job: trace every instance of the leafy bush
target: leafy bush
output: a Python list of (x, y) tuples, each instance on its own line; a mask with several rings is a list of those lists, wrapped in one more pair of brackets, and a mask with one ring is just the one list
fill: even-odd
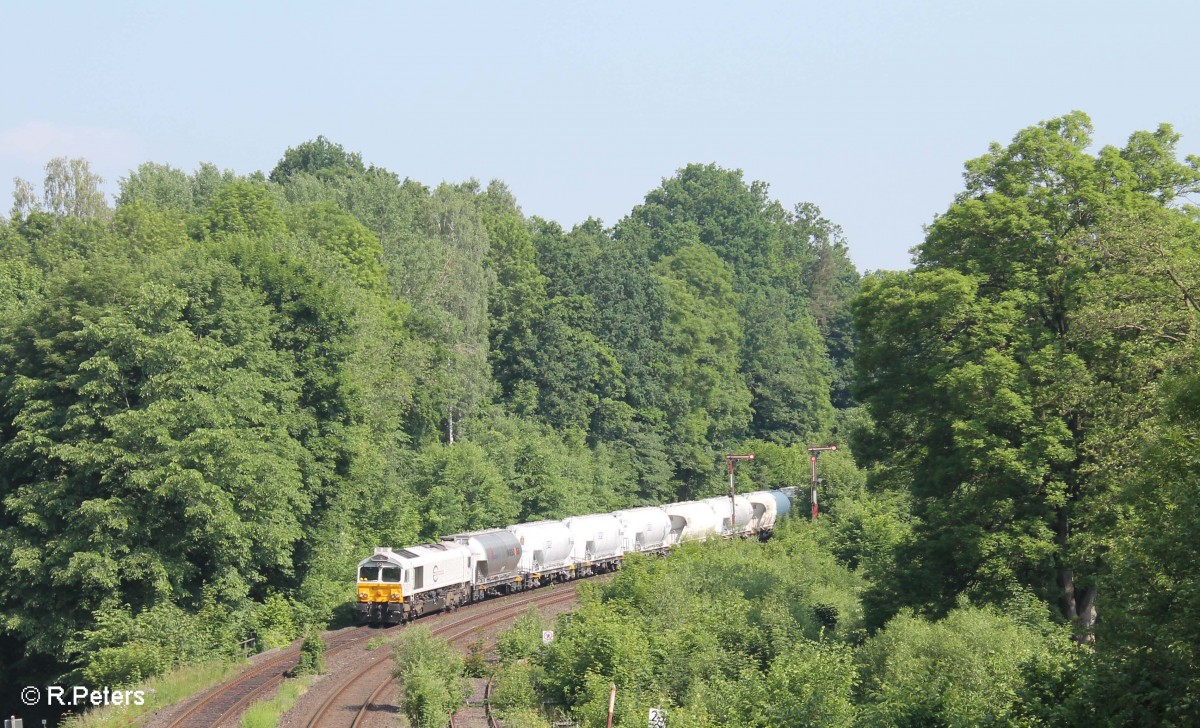
[(447, 723), (450, 715), (464, 704), (470, 693), (469, 683), (463, 676), (464, 660), (448, 641), (433, 636), (426, 626), (414, 626), (403, 631), (397, 641), (393, 651), (394, 669), (393, 675), (403, 687), (404, 694), (402, 710), (415, 728), (440, 728)]
[(234, 618), (225, 610), (221, 610), (209, 601), (198, 613), (190, 614), (172, 603), (164, 603), (133, 615), (128, 606), (97, 612), (95, 628), (83, 632), (79, 639), (71, 643), (69, 650), (80, 662), (80, 673), (85, 683), (93, 685), (126, 686), (161, 674), (180, 665), (216, 656), (232, 654), (235, 641), (233, 634)]
[(1024, 596), (1012, 601), (1007, 609), (961, 605), (941, 620), (934, 623), (905, 610), (863, 646), (859, 654), (862, 678), (863, 719), (866, 724), (877, 726), (954, 726), (1005, 725), (1018, 722), (1028, 725), (1050, 724), (1026, 703), (1040, 691), (1043, 683), (1064, 682), (1082, 653), (1065, 627), (1051, 624), (1045, 604)]
[(618, 574), (603, 586), (583, 590), (581, 604), (567, 617), (559, 617), (555, 641), (547, 648), (541, 648), (539, 619), (531, 614), (500, 638), (501, 648), (512, 657), (498, 672), (496, 684), (505, 707), (534, 699), (538, 692), (571, 710), (572, 717), (590, 726), (606, 713), (610, 686), (618, 685), (617, 714), (623, 724), (643, 723), (649, 706), (670, 710), (671, 724), (764, 728), (810, 722), (849, 725), (856, 715), (852, 699), (856, 673), (849, 642), (861, 636), (860, 580), (831, 556), (820, 524), (794, 523), (781, 527), (771, 542), (717, 542), (684, 546), (665, 559), (631, 556)]
[(274, 593), (256, 608), (254, 617), (260, 650), (266, 650), (289, 645), (298, 635), (298, 629), (294, 618), (292, 606), (286, 598)]
[(325, 668), (324, 661), (325, 643), (318, 632), (314, 631), (308, 634), (302, 643), (299, 662), (293, 672), (297, 675), (308, 674), (319, 674), (324, 672)]
[(510, 627), (501, 634), (497, 642), (496, 649), (502, 661), (509, 662), (533, 656), (543, 649), (542, 632), (548, 628), (549, 623), (536, 608), (532, 607), (516, 619)]
[(506, 715), (521, 709), (535, 709), (540, 706), (536, 684), (541, 672), (527, 661), (522, 660), (504, 664), (496, 673), (491, 683), (490, 703), (492, 708)]

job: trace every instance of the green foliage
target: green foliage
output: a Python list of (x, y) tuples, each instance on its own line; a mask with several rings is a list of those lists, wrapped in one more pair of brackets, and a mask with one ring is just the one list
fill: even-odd
[[(939, 622), (930, 622), (906, 612), (898, 616), (863, 646), (859, 654), (862, 670), (863, 723), (867, 725), (898, 726), (1059, 725), (1066, 716), (1055, 712), (1055, 700), (1065, 697), (1044, 694), (1045, 686), (1068, 677), (1083, 659), (1084, 650), (1073, 642), (1065, 628), (1050, 624), (1041, 602), (1017, 599), (1006, 613), (992, 607), (978, 608), (960, 605)], [(1046, 702), (1031, 704), (1027, 701), (1034, 696)]]
[(209, 582), (226, 598), (239, 598), (256, 580), (258, 570), (290, 564), (290, 546), (300, 535), (299, 515), (308, 509), (298, 465), (308, 459), (289, 431), (298, 424), (296, 383), (284, 357), (270, 345), (276, 326), (269, 312), (226, 263), (185, 258), (186, 266), (175, 270), (150, 266), (131, 271), (117, 262), (67, 273), (54, 281), (50, 300), (71, 300), (67, 307), (41, 305), (2, 331), (8, 377), (0, 388), (9, 415), (0, 462), (8, 482), (0, 554), (16, 577), (7, 581), (3, 597), (21, 631), (36, 631), (35, 641), (63, 639), (62, 604), (38, 617), (42, 602), (66, 587), (78, 595), (67, 609), (84, 612), (123, 602), (138, 608), (168, 596), (198, 597), (200, 584)]
[(347, 152), (341, 145), (331, 142), (322, 135), (317, 138), (287, 149), (284, 155), (269, 175), (270, 182), (283, 183), (298, 174), (310, 174), (324, 180), (360, 174), (365, 171), (361, 155), (355, 152)]
[(480, 678), (487, 676), (487, 664), (486, 659), (487, 645), (482, 630), (480, 630), (476, 639), (468, 647), (468, 652), (465, 659), (464, 670), (465, 675), (469, 677)]
[(37, 212), (44, 212), (59, 221), (73, 219), (78, 221), (105, 220), (112, 214), (101, 188), (104, 179), (92, 172), (87, 159), (58, 157), (49, 161), (45, 167), (44, 192), (40, 200), (34, 192), (31, 184), (19, 178), (15, 179), (14, 202), (11, 214), (14, 219), (27, 216)]
[[(598, 371), (607, 350), (619, 365), (620, 382), (599, 382), (613, 394), (586, 392), (572, 399), (594, 402), (589, 429), (591, 437), (604, 443), (616, 456), (632, 465), (640, 498), (646, 502), (663, 502), (674, 498), (679, 487), (671, 482), (673, 467), (667, 452), (665, 415), (666, 393), (662, 373), (668, 365), (662, 339), (662, 322), (666, 316), (666, 293), (640, 240), (613, 239), (596, 220), (587, 220), (566, 235), (557, 225), (536, 219), (532, 221), (539, 268), (546, 276), (549, 295), (572, 302), (557, 310), (582, 314), (584, 318), (555, 322), (552, 330), (566, 352), (572, 340), (587, 347), (573, 356), (587, 362), (589, 370)], [(573, 378), (560, 377), (555, 381), (560, 391), (571, 385)], [(530, 365), (540, 368), (542, 355), (536, 351)], [(577, 329), (583, 327), (595, 334), (596, 344)], [(581, 419), (585, 411), (578, 407), (566, 410), (580, 413), (574, 419)], [(539, 405), (541, 389), (534, 389)]]
[(473, 442), (462, 442), (452, 446), (434, 444), (422, 449), (412, 464), (411, 488), (422, 500), (425, 528), (421, 537), (436, 540), (440, 535), (500, 526), (516, 522), (519, 506), (514, 493), (484, 449)]
[(763, 724), (773, 726), (795, 725), (848, 726), (854, 725), (857, 709), (852, 700), (857, 678), (856, 668), (850, 648), (843, 644), (802, 640), (790, 646), (772, 662), (766, 678)]
[(198, 222), (198, 233), (205, 239), (219, 239), (240, 235), (270, 239), (282, 235), (286, 229), (283, 218), (272, 199), (269, 191), (262, 186), (248, 181), (238, 180), (223, 186), (205, 208)]
[(747, 371), (747, 384), (754, 397), (750, 431), (759, 437), (781, 442), (803, 442), (830, 428), (834, 408), (830, 400), (831, 382), (827, 351), (813, 317), (798, 300), (791, 306), (781, 306), (779, 289), (760, 287), (747, 295), (742, 306), (742, 319), (745, 323), (743, 354)]
[[(799, 239), (794, 245), (804, 245), (816, 259), (802, 272), (809, 298), (808, 305), (829, 355), (832, 381), (831, 404), (840, 409), (852, 405), (853, 358), (856, 346), (852, 317), (852, 303), (858, 292), (861, 277), (849, 258), (848, 248), (840, 227), (824, 218), (818, 207), (810, 203), (796, 204), (793, 222), (789, 230), (793, 239)], [(784, 279), (789, 277), (789, 271), (780, 273)], [(800, 253), (794, 259), (804, 259)]]
[[(1188, 370), (1171, 379), (1163, 388), (1164, 407), (1153, 432), (1144, 439), (1138, 461), (1123, 497), (1127, 510), (1112, 545), (1111, 574), (1102, 582), (1106, 599), (1104, 618), (1096, 629), (1097, 668), (1087, 689), (1089, 706), (1104, 706), (1093, 713), (1100, 722), (1113, 725), (1153, 724), (1188, 725), (1200, 720), (1200, 671), (1195, 646), (1200, 638), (1200, 588), (1195, 567), (1200, 560), (1196, 529), (1200, 523), (1200, 465), (1195, 444), (1200, 428), (1200, 377)], [(1112, 695), (1126, 695), (1126, 700), (1110, 702)]]
[(120, 192), (117, 199), (118, 209), (136, 204), (155, 212), (191, 215), (208, 206), (218, 191), (235, 180), (234, 174), (229, 170), (221, 171), (211, 164), (201, 164), (200, 168), (190, 175), (169, 165), (148, 162), (140, 165), (120, 180)]
[(537, 685), (540, 669), (526, 660), (507, 661), (493, 678), (490, 696), (490, 706), (503, 716), (505, 725), (509, 723), (509, 715), (521, 710), (535, 710), (540, 707), (540, 703)]
[[(560, 619), (553, 644), (540, 650), (533, 639), (533, 622), (516, 626), (500, 643), (535, 667), (529, 674), (552, 701), (571, 706), (574, 717), (586, 722), (604, 714), (611, 682), (618, 685), (618, 709), (623, 721), (644, 720), (647, 706), (667, 707), (673, 723), (763, 727), (791, 724), (789, 716), (809, 716), (845, 725), (854, 713), (850, 702), (855, 668), (844, 640), (858, 639), (861, 615), (857, 597), (861, 584), (822, 547), (819, 527), (793, 523), (769, 543), (714, 543), (684, 547), (665, 560), (630, 557), (625, 568), (593, 598), (586, 598), (568, 619)], [(820, 666), (821, 676), (804, 675), (804, 669)]]
[(307, 689), (312, 678), (302, 678), (285, 681), (276, 694), (271, 699), (252, 702), (242, 715), (240, 724), (241, 728), (275, 728), (279, 723), (282, 716), (292, 709), (298, 699)]
[(470, 693), (469, 683), (463, 676), (464, 664), (463, 659), (451, 644), (443, 639), (433, 637), (427, 627), (415, 626), (405, 630), (397, 640), (393, 653), (395, 667), (393, 674), (404, 690), (401, 708), (414, 728), (440, 728), (446, 724), (451, 714), (464, 704)]
[[(811, 205), (798, 205), (795, 214), (788, 214), (779, 203), (769, 199), (765, 182), (744, 183), (741, 171), (694, 164), (684, 168), (649, 195), (617, 229), (618, 237), (644, 244), (652, 260), (674, 256), (695, 243), (715, 253), (733, 271), (733, 287), (739, 296), (738, 313), (726, 318), (739, 324), (746, 337), (737, 354), (752, 397), (751, 433), (767, 439), (787, 441), (824, 430), (831, 414), (828, 352), (817, 333), (837, 337), (839, 370), (843, 377), (854, 338), (849, 331), (848, 305), (857, 278), (839, 246), (841, 233)], [(819, 307), (819, 328), (814, 322), (810, 300)], [(846, 399), (842, 380), (840, 398)]]
[(573, 514), (603, 512), (630, 504), (634, 499), (628, 464), (604, 448), (590, 448), (570, 431), (564, 436), (537, 422), (490, 410), (485, 417), (477, 418), (466, 431), (466, 436), (486, 451), (490, 467), (498, 471), (505, 487), (510, 488), (517, 501), (519, 511), (515, 521), (498, 522), (497, 525), (550, 518), (564, 518)]
[(191, 212), (195, 205), (192, 189), (193, 183), (186, 173), (169, 165), (147, 162), (140, 165), (120, 180), (120, 192), (117, 199), (119, 209), (136, 204), (154, 211), (174, 211)]
[(79, 675), (89, 685), (129, 686), (169, 671), (181, 665), (200, 661), (216, 655), (230, 655), (234, 651), (237, 617), (216, 605), (212, 600), (207, 600), (198, 612), (192, 613), (170, 603), (159, 604), (135, 614), (126, 606), (99, 611), (94, 617), (94, 625), (69, 644), (68, 649), (82, 664)]
[(536, 608), (531, 608), (513, 622), (512, 626), (503, 632), (497, 641), (496, 650), (502, 661), (508, 663), (532, 657), (542, 651), (544, 644), (542, 640), (542, 632), (548, 628), (549, 624)]
[(1186, 292), (1197, 275), (1194, 252), (1195, 222), (1183, 211), (1163, 206), (1183, 190), (1200, 188), (1195, 168), (1174, 161), (1175, 137), (1167, 126), (1155, 134), (1135, 133), (1124, 150), (1108, 147), (1090, 156), (1091, 121), (1075, 112), (1021, 131), (1006, 148), (995, 143), (986, 155), (967, 163), (966, 189), (929, 229), (913, 272), (877, 276), (865, 281), (856, 308), (858, 393), (875, 419), (874, 445), (859, 452), (879, 464), (878, 478), (911, 481), (916, 536), (902, 551), (894, 591), (899, 604), (930, 605), (945, 611), (963, 589), (979, 600), (998, 602), (1013, 584), (1036, 589), (1085, 631), (1095, 620), (1096, 578), (1103, 573), (1118, 469), (1131, 455), (1131, 437), (1153, 408), (1152, 382), (1179, 357), (1179, 341), (1192, 335), (1194, 307)]
[(157, 253), (185, 246), (188, 242), (185, 219), (173, 210), (157, 210), (138, 200), (134, 200), (119, 207), (115, 215), (114, 227), (126, 253), (133, 256)]
[(744, 432), (750, 418), (750, 393), (745, 383), (737, 375), (737, 359), (741, 336), (736, 324), (736, 298), (732, 286), (732, 275), (714, 252), (699, 246), (687, 246), (656, 264), (656, 272), (667, 294), (667, 315), (663, 327), (664, 345), (673, 365), (663, 378), (666, 390), (665, 407), (669, 452), (679, 473), (694, 480), (710, 472), (720, 446), (735, 439)]
[(352, 216), (333, 202), (324, 202), (304, 206), (292, 211), (289, 226), (293, 233), (310, 238), (334, 255), (339, 267), (343, 268), (361, 287), (381, 294), (385, 293), (385, 271), (381, 264), (382, 249), (376, 236)]
[[(229, 650), (253, 631), (265, 648), (284, 644), (327, 620), (346, 599), (346, 576), (369, 546), (406, 544), (451, 532), (668, 501), (717, 486), (719, 453), (752, 435), (780, 454), (762, 483), (785, 484), (796, 454), (783, 448), (829, 430), (831, 367), (821, 336), (837, 331), (853, 281), (837, 231), (812, 205), (788, 213), (737, 172), (696, 165), (679, 171), (615, 229), (592, 219), (570, 231), (524, 214), (503, 182), (424, 185), (363, 163), (360, 155), (320, 137), (287, 150), (270, 175), (236, 176), (207, 163), (188, 173), (165, 164), (145, 163), (122, 178), (116, 212), (108, 210), (97, 178), (82, 160), (53, 160), (42, 192), (18, 183), (12, 220), (0, 224), (0, 564), (0, 620), (14, 650), (65, 660), (89, 680), (127, 682)], [(805, 632), (857, 622), (857, 608), (835, 594), (779, 619)], [(440, 702), (431, 665), (413, 673), (414, 694)], [(696, 679), (694, 674), (672, 684), (679, 702)], [(730, 675), (762, 674), (743, 659)]]
[(284, 596), (273, 594), (266, 598), (262, 604), (257, 607), (254, 614), (254, 625), (260, 650), (267, 650), (285, 646), (291, 643), (298, 634), (293, 607)]

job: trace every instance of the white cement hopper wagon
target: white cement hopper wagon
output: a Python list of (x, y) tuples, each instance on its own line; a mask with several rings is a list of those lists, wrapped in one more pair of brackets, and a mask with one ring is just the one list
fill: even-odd
[(522, 555), (519, 567), (526, 579), (542, 582), (568, 578), (573, 567), (572, 556), (573, 541), (571, 531), (560, 521), (540, 521), (509, 526), (507, 530), (521, 543)]
[(621, 530), (622, 551), (627, 552), (665, 552), (670, 548), (669, 539), (671, 528), (670, 517), (659, 507), (644, 507), (613, 512), (612, 514), (619, 522)]
[(733, 506), (727, 496), (709, 498), (702, 501), (710, 506), (716, 516), (718, 532), (723, 536), (743, 535), (749, 531), (752, 525), (753, 513), (752, 503), (744, 496), (734, 496)]
[(482, 531), (457, 534), (443, 537), (443, 542), (451, 542), (463, 545), (469, 549), (471, 555), (474, 577), (473, 581), (476, 592), (481, 592), (493, 594), (515, 590), (521, 581), (519, 566), (522, 554), (520, 545), (516, 537), (505, 529), (491, 529)]
[(718, 520), (711, 506), (702, 502), (689, 501), (665, 505), (661, 509), (669, 516), (671, 523), (671, 533), (669, 539), (672, 546), (689, 541), (703, 541), (717, 534)]
[(611, 513), (570, 517), (561, 522), (570, 530), (573, 541), (572, 557), (578, 574), (583, 575), (617, 568), (623, 555), (619, 522)]

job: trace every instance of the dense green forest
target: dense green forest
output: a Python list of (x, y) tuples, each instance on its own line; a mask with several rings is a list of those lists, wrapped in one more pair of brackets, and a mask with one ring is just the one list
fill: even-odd
[(909, 272), (858, 273), (839, 228), (809, 202), (787, 208), (739, 171), (698, 163), (679, 170), (612, 227), (593, 219), (571, 228), (525, 214), (503, 182), (426, 185), (373, 165), (322, 136), (286, 150), (272, 171), (241, 176), (206, 164), (191, 173), (148, 162), (122, 178), (112, 206), (85, 160), (52, 159), (41, 190), (20, 179), (0, 235), (0, 643), (7, 685), (35, 673), (116, 686), (231, 650), (251, 631), (272, 647), (329, 621), (346, 605), (354, 563), (374, 545), (416, 543), (449, 532), (721, 493), (723, 452), (754, 451), (759, 459), (738, 471), (741, 489), (806, 483), (807, 445), (837, 442), (840, 451), (821, 460), (829, 511), (818, 524), (794, 522), (769, 544), (711, 544), (660, 562), (639, 561), (588, 598), (547, 651), (512, 636), (502, 677), (515, 720), (540, 721), (528, 708), (543, 697), (589, 722), (613, 681), (623, 684), (622, 725), (636, 725), (648, 704), (670, 708), (673, 725), (1191, 724), (1200, 719), (1200, 552), (1200, 379), (1195, 375), (1200, 249), (1200, 158), (1180, 160), (1169, 125), (1093, 152), (1089, 118), (1076, 112), (1026, 129), (966, 165), (964, 190), (929, 226)]
[[(567, 232), (553, 222), (525, 216), (502, 183), (426, 186), (364, 163), (358, 155), (320, 137), (286, 151), (273, 171), (241, 177), (206, 164), (191, 173), (148, 162), (124, 177), (113, 209), (84, 160), (52, 160), (41, 193), (19, 180), (10, 219), (0, 229), (0, 488), (0, 558), (6, 577), (0, 587), (6, 654), (44, 661), (99, 685), (134, 680), (231, 647), (254, 631), (265, 648), (289, 640), (346, 603), (354, 564), (375, 545), (416, 543), (452, 532), (720, 493), (719, 457), (726, 448), (766, 446), (787, 454), (836, 427), (834, 403), (848, 400), (852, 302), (858, 279), (838, 230), (809, 204), (788, 211), (738, 172), (699, 164), (681, 170), (613, 228), (593, 219)], [(803, 474), (802, 457), (791, 454), (759, 479), (784, 486)]]

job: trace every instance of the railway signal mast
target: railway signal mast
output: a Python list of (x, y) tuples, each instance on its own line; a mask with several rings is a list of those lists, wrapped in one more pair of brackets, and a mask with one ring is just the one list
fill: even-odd
[(730, 483), (729, 488), (729, 495), (731, 507), (731, 516), (730, 521), (731, 533), (736, 533), (736, 508), (734, 478), (734, 465), (736, 460), (755, 460), (754, 454), (728, 454), (724, 457), (727, 458)]
[(837, 451), (837, 445), (828, 445), (826, 446), (818, 446), (805, 448), (810, 453), (811, 475), (811, 484), (810, 499), (812, 511), (812, 520), (815, 521), (818, 517), (818, 506), (817, 489), (819, 481), (817, 475), (817, 459), (822, 452)]

